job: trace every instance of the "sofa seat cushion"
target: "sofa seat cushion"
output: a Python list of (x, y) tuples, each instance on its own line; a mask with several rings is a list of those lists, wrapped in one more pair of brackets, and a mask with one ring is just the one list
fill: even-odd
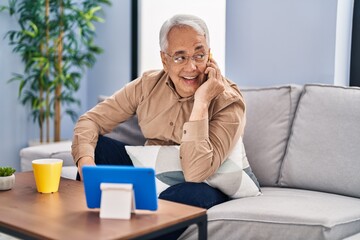
[(261, 186), (276, 186), (280, 173), (281, 163), (282, 163), (294, 115), (300, 94), (302, 90), (302, 86), (292, 85), (287, 86), (247, 89), (241, 89), (246, 105), (246, 117), (247, 119), (243, 139), (249, 162), (254, 172), (258, 179)]
[(360, 153), (360, 129), (359, 125), (360, 121), (360, 88), (356, 87), (342, 87), (338, 86), (309, 84), (304, 86), (303, 93), (299, 101), (286, 153), (281, 171), (280, 184), (287, 187), (308, 189), (352, 196), (360, 198), (360, 173), (359, 175), (360, 163), (359, 159)]
[[(285, 188), (279, 188), (263, 187), (261, 196), (233, 200), (216, 206), (208, 210), (208, 233), (209, 239), (223, 239), (226, 232), (226, 240), (239, 239), (243, 240), (254, 239), (281, 240), (303, 240), (342, 239), (360, 232), (360, 199), (334, 194), (304, 190)], [(196, 239), (197, 235), (196, 228), (191, 227), (182, 235), (181, 239)]]
[(69, 179), (76, 180), (77, 172), (77, 167), (75, 166), (63, 166), (62, 168), (61, 177)]
[(358, 233), (356, 234), (343, 239), (344, 240), (359, 240), (360, 238), (360, 233)]

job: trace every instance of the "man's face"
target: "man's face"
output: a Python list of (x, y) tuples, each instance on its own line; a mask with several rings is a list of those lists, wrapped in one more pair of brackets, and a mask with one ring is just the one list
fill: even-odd
[[(169, 75), (173, 83), (178, 94), (182, 97), (188, 97), (194, 95), (195, 92), (205, 80), (205, 76), (204, 72), (207, 66), (206, 65), (208, 59), (209, 49), (204, 36), (200, 35), (193, 29), (189, 27), (173, 27), (168, 34), (168, 47), (165, 53), (161, 51), (161, 56), (164, 69)], [(175, 63), (174, 60), (178, 57), (184, 57), (191, 56), (182, 63)], [(203, 55), (205, 55), (203, 60), (190, 59), (193, 56), (198, 58)]]

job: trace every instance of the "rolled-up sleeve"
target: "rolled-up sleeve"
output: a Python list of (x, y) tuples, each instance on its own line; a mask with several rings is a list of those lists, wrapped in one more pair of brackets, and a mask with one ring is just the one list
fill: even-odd
[(197, 121), (186, 122), (183, 126), (183, 133), (180, 148), (180, 158), (182, 167), (186, 181), (193, 182), (202, 182), (215, 173), (226, 158), (242, 134), (245, 122), (245, 105), (241, 98), (231, 103), (226, 103), (221, 110), (219, 110), (211, 116), (211, 119), (205, 119)]
[(137, 81), (133, 81), (125, 86), (110, 97), (98, 104), (80, 117), (74, 129), (74, 133), (72, 145), (72, 151), (73, 159), (76, 164), (81, 157), (88, 156), (93, 157), (99, 134), (103, 135), (109, 132), (120, 123), (126, 120), (135, 114), (137, 103), (138, 105), (138, 99), (141, 99), (141, 84)]
[(88, 119), (86, 115), (82, 115), (84, 116), (81, 116), (76, 125), (74, 131), (74, 133), (72, 145), (72, 153), (75, 164), (81, 157), (88, 156), (95, 158), (94, 157), (94, 150), (97, 142), (98, 136), (98, 132), (99, 132), (97, 124), (96, 124), (92, 121)]

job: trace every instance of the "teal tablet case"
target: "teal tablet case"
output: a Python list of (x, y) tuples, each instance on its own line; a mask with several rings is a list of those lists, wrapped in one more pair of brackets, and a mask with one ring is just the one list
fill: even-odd
[(158, 206), (158, 201), (156, 192), (155, 177), (155, 171), (151, 168), (147, 168), (126, 166), (99, 165), (95, 166), (84, 166), (82, 169), (83, 178), (86, 200), (88, 208), (100, 208), (101, 194), (100, 183), (129, 183), (133, 184), (136, 209), (149, 210), (157, 210)]

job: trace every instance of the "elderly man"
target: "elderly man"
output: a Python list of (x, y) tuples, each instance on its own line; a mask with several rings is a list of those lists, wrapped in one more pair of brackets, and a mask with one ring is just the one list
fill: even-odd
[(186, 182), (177, 184), (168, 188), (160, 194), (159, 198), (207, 208), (228, 200), (227, 196), (217, 189), (211, 187), (203, 182), (216, 171), (229, 154), (240, 137), (243, 133), (245, 122), (245, 106), (241, 93), (235, 84), (222, 76), (217, 64), (210, 54), (210, 44), (208, 29), (203, 20), (191, 15), (175, 15), (164, 23), (160, 31), (160, 52), (163, 70), (145, 72), (142, 76), (127, 84), (103, 102), (81, 116), (75, 128), (72, 149), (72, 153), (81, 178), (81, 168), (85, 165), (105, 164), (120, 165), (133, 165), (125, 149), (126, 144), (103, 136), (119, 124), (137, 114), (141, 131), (147, 140), (145, 145), (180, 145), (180, 156), (182, 168)]

